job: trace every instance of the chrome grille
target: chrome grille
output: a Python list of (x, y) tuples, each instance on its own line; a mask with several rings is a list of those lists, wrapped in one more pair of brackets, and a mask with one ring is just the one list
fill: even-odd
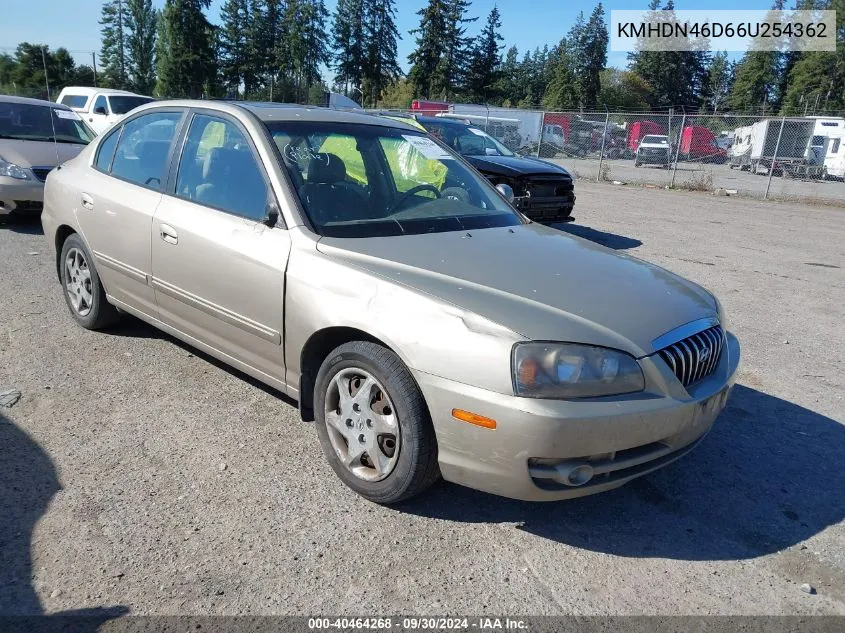
[(51, 167), (32, 167), (32, 170), (36, 178), (42, 182), (46, 181), (47, 176), (53, 168)]
[(716, 325), (659, 350), (658, 354), (669, 366), (684, 386), (688, 386), (711, 374), (717, 366), (725, 341), (725, 334), (721, 326)]

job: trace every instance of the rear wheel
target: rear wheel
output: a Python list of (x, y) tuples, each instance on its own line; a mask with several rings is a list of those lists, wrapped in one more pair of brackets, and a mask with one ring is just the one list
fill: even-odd
[(105, 291), (101, 283), (90, 253), (81, 238), (76, 234), (72, 234), (65, 241), (61, 251), (59, 268), (64, 297), (73, 318), (84, 328), (94, 330), (100, 329), (116, 321), (119, 316), (116, 309), (107, 300)]
[(336, 348), (322, 364), (316, 379), (314, 408), (318, 434), (324, 453), (333, 469), (345, 484), (360, 495), (376, 503), (391, 504), (413, 497), (428, 488), (439, 476), (436, 438), (424, 399), (408, 369), (394, 353), (380, 345), (365, 341), (354, 341)]

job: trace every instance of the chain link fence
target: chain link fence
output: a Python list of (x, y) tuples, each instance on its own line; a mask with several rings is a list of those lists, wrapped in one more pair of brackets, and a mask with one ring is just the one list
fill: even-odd
[(845, 206), (845, 117), (777, 117), (695, 114), (680, 112), (551, 112), (455, 104), (439, 110), (413, 113), (464, 120), (484, 130), (512, 151), (558, 163), (582, 179), (743, 195), (763, 198), (793, 200)]

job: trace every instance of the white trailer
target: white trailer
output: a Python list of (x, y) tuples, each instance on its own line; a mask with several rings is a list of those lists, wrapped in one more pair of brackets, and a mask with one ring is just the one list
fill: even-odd
[(822, 178), (830, 178), (845, 179), (845, 128), (833, 132), (827, 138), (826, 150), (824, 160)]
[(455, 118), (465, 118), (499, 140), (511, 149), (518, 149), (526, 145), (539, 142), (543, 127), (543, 112), (496, 107), (487, 107), (482, 105), (464, 104), (455, 104), (450, 106), (450, 114), (459, 115)]
[(734, 133), (734, 143), (730, 151), (730, 167), (750, 170), (753, 173), (767, 173), (771, 170), (787, 177), (820, 177), (822, 172), (822, 163), (816, 160), (810, 146), (815, 125), (813, 119), (801, 119), (765, 119), (750, 126), (737, 128)]

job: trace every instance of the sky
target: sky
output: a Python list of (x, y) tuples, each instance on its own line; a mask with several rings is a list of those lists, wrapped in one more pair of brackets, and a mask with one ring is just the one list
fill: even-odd
[[(102, 4), (101, 0), (0, 0), (0, 53), (12, 53), (19, 42), (47, 44), (52, 48), (65, 47), (73, 54), (77, 62), (91, 64), (91, 53), (100, 51), (99, 17)], [(545, 0), (472, 0), (470, 15), (480, 18), (475, 24), (469, 25), (470, 33), (478, 33), (493, 6), (498, 5), (502, 18), (502, 33), (506, 47), (517, 45), (521, 56), (526, 49), (556, 44), (567, 32), (582, 10), (588, 17), (596, 5), (597, 1)], [(414, 37), (407, 33), (420, 23), (416, 12), (426, 4), (426, 0), (397, 0), (397, 26), (403, 39), (398, 42), (399, 61), (404, 70), (408, 70), (407, 57), (414, 47)], [(610, 0), (603, 2), (609, 24), (611, 9), (644, 9), (649, 0)], [(706, 9), (737, 9), (736, 0), (707, 0)], [(744, 0), (742, 9), (768, 9), (772, 0)], [(627, 63), (626, 53), (609, 53), (608, 65), (623, 68)], [(676, 9), (691, 9), (702, 8), (700, 0), (676, 0)], [(213, 0), (208, 18), (215, 23), (219, 23), (219, 11), (224, 0)], [(337, 0), (325, 0), (327, 8), (333, 13)], [(154, 5), (160, 8), (165, 0), (153, 0)]]

